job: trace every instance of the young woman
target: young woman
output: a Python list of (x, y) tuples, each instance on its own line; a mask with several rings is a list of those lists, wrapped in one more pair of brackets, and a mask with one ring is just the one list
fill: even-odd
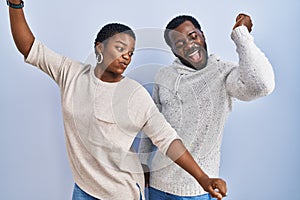
[(115, 23), (105, 25), (99, 32), (95, 41), (95, 50), (97, 61), (96, 66), (86, 65), (72, 60), (49, 49), (34, 37), (27, 23), (22, 8), (24, 3), (19, 0), (8, 1), (12, 35), (19, 51), (24, 55), (26, 62), (36, 66), (55, 80), (60, 88), (68, 156), (75, 183), (73, 194), (73, 200), (85, 199), (144, 199), (144, 177), (141, 165), (136, 155), (131, 149), (132, 142), (139, 131), (143, 130), (158, 148), (189, 173), (196, 178), (200, 185), (214, 197), (221, 199), (227, 191), (225, 182), (221, 179), (213, 179), (208, 177), (195, 162), (186, 149), (175, 131), (165, 120), (158, 110), (145, 89), (138, 83), (121, 75), (131, 61), (135, 45), (135, 36), (133, 31), (127, 26)]

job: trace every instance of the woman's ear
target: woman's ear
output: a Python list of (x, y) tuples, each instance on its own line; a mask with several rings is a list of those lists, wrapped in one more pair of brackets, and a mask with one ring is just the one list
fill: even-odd
[(97, 55), (103, 51), (103, 44), (99, 42), (97, 42), (95, 46), (95, 52)]

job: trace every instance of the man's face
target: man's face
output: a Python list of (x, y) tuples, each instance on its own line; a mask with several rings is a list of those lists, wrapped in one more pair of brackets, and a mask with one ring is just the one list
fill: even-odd
[(204, 36), (202, 32), (198, 29), (189, 21), (186, 21), (180, 25), (175, 29), (171, 31), (170, 30), (169, 36), (171, 43), (171, 47), (174, 54), (179, 58), (182, 63), (190, 67), (194, 68), (198, 70), (202, 69), (206, 66), (208, 57), (207, 50), (207, 48)]

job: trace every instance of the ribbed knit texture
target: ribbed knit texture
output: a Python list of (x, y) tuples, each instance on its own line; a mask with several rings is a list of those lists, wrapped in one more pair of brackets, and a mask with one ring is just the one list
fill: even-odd
[(166, 121), (155, 105), (151, 97), (145, 89), (137, 82), (128, 78), (125, 78), (118, 82), (110, 83), (102, 81), (95, 76), (93, 67), (76, 62), (49, 49), (36, 39), (27, 58), (26, 62), (36, 66), (51, 77), (60, 87), (67, 150), (68, 156), (74, 179), (78, 186), (87, 193), (99, 199), (108, 200), (122, 200), (126, 199), (135, 200), (139, 200), (141, 193), (144, 200), (144, 177), (141, 165), (136, 153), (131, 151), (131, 146), (134, 139), (140, 130), (144, 131), (160, 149), (164, 155), (172, 141), (179, 138), (176, 132)]
[[(242, 26), (237, 28), (233, 31), (231, 36), (237, 47), (237, 52), (239, 56), (239, 63), (221, 61), (217, 56), (213, 55), (209, 56), (208, 63), (204, 69), (197, 71), (181, 64), (177, 58), (172, 66), (163, 68), (157, 73), (156, 80), (156, 84), (153, 91), (153, 98), (158, 107), (169, 122), (175, 129), (183, 140), (185, 145), (201, 168), (211, 177), (219, 177), (220, 156), (223, 128), (232, 107), (232, 100), (235, 98), (248, 101), (267, 95), (273, 91), (275, 85), (273, 70), (271, 65), (266, 57), (254, 43), (252, 37), (249, 33), (246, 27)], [(177, 195), (184, 196), (189, 196), (200, 195), (206, 193), (200, 186), (195, 179), (159, 152), (153, 157), (151, 168), (150, 186), (163, 191)], [(151, 152), (149, 141), (145, 139), (140, 145), (140, 152)], [(142, 156), (141, 158), (144, 163), (148, 162), (149, 156)]]

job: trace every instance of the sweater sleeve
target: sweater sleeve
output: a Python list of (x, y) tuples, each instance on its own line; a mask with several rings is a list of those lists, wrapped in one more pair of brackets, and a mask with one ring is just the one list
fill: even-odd
[(151, 139), (143, 132), (142, 131), (138, 149), (138, 154), (142, 164), (149, 165), (150, 159), (150, 157), (153, 151), (155, 151), (155, 147), (151, 141)]
[(65, 86), (68, 72), (70, 75), (70, 70), (71, 66), (74, 62), (69, 59), (66, 57), (55, 52), (48, 48), (38, 40), (35, 40), (27, 58), (25, 61), (26, 62), (37, 67), (47, 74), (61, 87)]
[(156, 107), (153, 107), (152, 111), (151, 112), (150, 117), (143, 128), (143, 132), (149, 137), (154, 145), (157, 146), (160, 151), (164, 154), (166, 154), (169, 147), (171, 143), (175, 140), (180, 138), (177, 134), (177, 133), (166, 120)]
[[(138, 150), (140, 159), (143, 164), (148, 165), (150, 161), (150, 157), (152, 152), (155, 151), (156, 148), (155, 147), (148, 136), (143, 132), (142, 132), (141, 136)], [(161, 104), (159, 100), (159, 86), (158, 84), (154, 84), (152, 96), (154, 102), (159, 110), (160, 112), (161, 110)]]
[(135, 81), (128, 78), (126, 78), (125, 81), (120, 82), (118, 86), (118, 90), (114, 90), (114, 98), (116, 102), (114, 105), (115, 109), (119, 106), (118, 113), (122, 108), (124, 113), (128, 112), (128, 115), (115, 115), (115, 120), (121, 116), (120, 120), (116, 120), (120, 127), (125, 127), (124, 130), (131, 130), (135, 133), (139, 131), (143, 131), (147, 137), (149, 137), (152, 142), (162, 153), (166, 154), (170, 144), (176, 139), (180, 139), (175, 130), (170, 125), (159, 111), (150, 95), (144, 87)]
[(241, 100), (248, 101), (270, 94), (274, 90), (275, 84), (274, 77), (274, 73), (271, 65), (267, 58), (255, 44), (253, 37), (249, 33), (245, 26), (241, 26), (234, 29), (231, 36), (236, 45), (236, 50), (238, 54), (239, 58), (239, 64), (231, 70), (226, 79), (226, 87), (228, 92), (230, 96), (237, 98)]
[[(144, 133), (152, 142), (162, 153), (166, 154), (170, 144), (176, 139), (180, 139), (176, 132), (166, 120), (165, 118), (159, 111), (148, 92), (142, 87), (139, 91), (137, 95), (135, 95), (136, 99), (141, 99), (133, 103), (139, 112), (146, 113), (139, 116), (145, 116), (145, 122), (142, 128), (142, 130)], [(140, 144), (140, 148), (149, 149), (152, 147), (147, 146), (141, 147), (145, 144)], [(147, 145), (151, 145), (149, 139)], [(145, 150), (151, 154), (151, 150)]]

